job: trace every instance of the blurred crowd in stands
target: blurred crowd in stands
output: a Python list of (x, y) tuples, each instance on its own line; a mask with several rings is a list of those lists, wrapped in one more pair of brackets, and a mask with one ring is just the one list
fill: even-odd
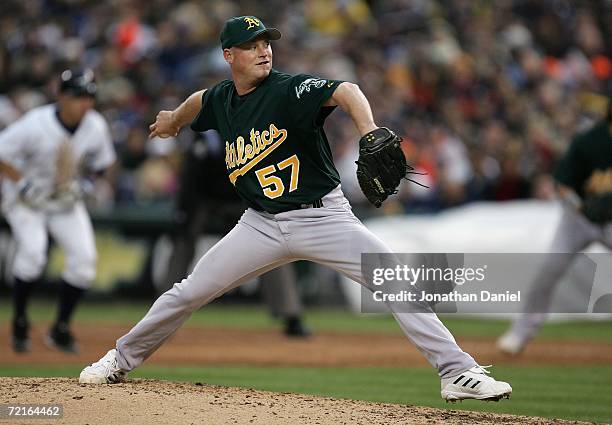
[[(148, 127), (160, 109), (173, 109), (188, 95), (230, 76), (223, 58), (217, 37), (224, 20), (233, 15), (251, 14), (262, 18), (267, 25), (279, 28), (284, 37), (273, 45), (275, 69), (291, 73), (306, 73), (358, 83), (372, 104), (377, 124), (396, 129), (407, 142), (403, 145), (410, 160), (423, 175), (416, 178), (430, 189), (403, 183), (401, 192), (376, 213), (433, 212), (475, 200), (499, 201), (534, 197), (548, 199), (554, 194), (550, 171), (576, 131), (588, 125), (603, 112), (612, 75), (612, 1), (526, 0), (300, 0), (235, 0), (2, 0), (0, 7), (0, 128), (5, 127), (30, 108), (53, 100), (53, 84), (59, 72), (69, 66), (89, 66), (95, 70), (99, 91), (96, 108), (109, 120), (119, 158), (109, 190), (102, 191), (101, 205), (173, 202), (183, 150), (199, 135), (184, 130), (177, 139), (147, 141)], [(347, 115), (337, 111), (327, 120), (326, 127), (345, 192), (360, 212), (372, 214), (359, 190), (354, 176), (358, 134)]]

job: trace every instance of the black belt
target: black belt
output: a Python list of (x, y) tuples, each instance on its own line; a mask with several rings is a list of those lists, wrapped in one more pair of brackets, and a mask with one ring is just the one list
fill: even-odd
[[(311, 203), (305, 204), (298, 204), (289, 207), (280, 211), (273, 212), (265, 211), (271, 214), (279, 214), (279, 213), (291, 211), (296, 210), (314, 208), (320, 208), (324, 207), (322, 199), (317, 199)], [(266, 210), (255, 209), (258, 211), (264, 211)]]
[(322, 199), (318, 199), (309, 204), (301, 204), (300, 208), (302, 209), (313, 208), (322, 208), (323, 206), (323, 204)]
[(323, 204), (322, 199), (318, 199), (309, 204), (302, 204), (297, 208), (295, 209), (300, 209), (317, 208), (322, 208), (323, 206)]

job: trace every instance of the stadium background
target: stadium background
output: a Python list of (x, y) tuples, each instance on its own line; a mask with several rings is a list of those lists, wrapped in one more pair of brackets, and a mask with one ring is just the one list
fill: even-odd
[[(77, 335), (90, 350), (73, 359), (34, 346), (42, 355), (18, 358), (9, 352), (8, 336), (10, 283), (7, 273), (12, 247), (7, 230), (0, 237), (2, 261), (0, 375), (73, 376), (142, 315), (153, 294), (152, 282), (166, 246), (163, 235), (172, 227), (172, 207), (183, 152), (196, 135), (184, 130), (176, 140), (147, 142), (147, 127), (159, 109), (171, 109), (192, 92), (229, 76), (218, 45), (218, 34), (223, 21), (230, 15), (253, 14), (281, 30), (284, 38), (273, 45), (276, 69), (358, 82), (372, 104), (377, 123), (399, 130), (405, 141), (406, 152), (431, 189), (423, 190), (407, 185), (379, 211), (367, 206), (354, 178), (357, 134), (347, 115), (335, 112), (325, 125), (346, 193), (361, 218), (434, 213), (470, 203), (485, 201), (503, 202), (521, 199), (553, 199), (551, 171), (573, 135), (602, 116), (612, 76), (612, 1), (531, 1), (394, 0), (382, 1), (345, 0), (265, 1), (172, 1), (6, 0), (0, 6), (0, 129), (31, 108), (53, 100), (54, 77), (67, 66), (84, 65), (95, 68), (99, 89), (97, 108), (109, 120), (119, 160), (109, 184), (100, 184), (90, 208), (96, 224), (100, 259), (98, 279), (90, 296), (77, 315)], [(337, 278), (300, 263), (300, 284), (309, 312), (306, 317), (315, 332), (312, 349), (275, 339), (275, 325), (256, 305), (258, 289), (252, 284), (196, 314), (183, 338), (219, 341), (214, 355), (181, 359), (171, 352), (153, 358), (138, 376), (185, 380), (441, 407), (433, 373), (408, 353), (392, 350), (399, 334), (388, 317), (355, 316), (347, 311)], [(489, 406), (469, 404), (463, 408), (612, 422), (610, 390), (612, 371), (610, 322), (550, 324), (522, 361), (502, 358), (493, 351), (493, 340), (504, 330), (505, 322), (448, 317), (444, 321), (475, 355), (498, 364), (496, 375), (514, 383), (516, 393), (511, 403)], [(48, 274), (32, 317), (41, 336), (54, 307), (44, 296), (52, 292), (62, 256), (53, 251)], [(339, 347), (325, 345), (341, 335), (353, 340), (352, 353), (368, 351), (369, 340), (389, 336), (379, 344), (390, 349), (373, 352), (352, 364)], [(228, 345), (227, 339), (246, 338), (247, 334), (256, 336), (241, 358), (226, 353), (245, 348)], [(419, 390), (401, 390), (409, 380), (419, 380)], [(284, 353), (267, 357), (259, 351), (272, 347)], [(579, 385), (582, 399), (562, 390)], [(318, 360), (305, 361), (297, 353), (304, 351)], [(182, 347), (180, 335), (167, 346)]]

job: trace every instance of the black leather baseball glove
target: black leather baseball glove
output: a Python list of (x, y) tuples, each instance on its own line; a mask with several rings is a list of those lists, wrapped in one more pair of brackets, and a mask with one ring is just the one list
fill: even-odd
[(603, 224), (612, 221), (612, 194), (606, 193), (607, 194), (602, 194), (587, 196), (583, 205), (583, 214), (592, 222), (598, 224)]
[(388, 196), (397, 192), (400, 182), (404, 178), (422, 186), (421, 184), (406, 177), (408, 173), (419, 174), (412, 172), (413, 168), (408, 165), (400, 144), (402, 139), (386, 127), (382, 127), (369, 132), (359, 140), (359, 158), (357, 162), (357, 176), (360, 187), (367, 199), (378, 208)]

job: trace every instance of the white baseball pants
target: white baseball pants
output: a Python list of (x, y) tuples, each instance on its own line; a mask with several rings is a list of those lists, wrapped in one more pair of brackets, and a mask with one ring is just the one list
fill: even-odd
[(69, 284), (82, 289), (87, 289), (90, 285), (95, 276), (97, 255), (93, 228), (87, 210), (82, 202), (78, 202), (73, 208), (65, 212), (57, 213), (49, 213), (32, 209), (20, 203), (16, 203), (6, 211), (5, 215), (17, 244), (17, 249), (13, 266), (13, 273), (15, 277), (25, 281), (32, 281), (38, 279), (42, 273), (47, 262), (48, 232), (60, 247), (64, 250), (65, 260), (62, 278)]

